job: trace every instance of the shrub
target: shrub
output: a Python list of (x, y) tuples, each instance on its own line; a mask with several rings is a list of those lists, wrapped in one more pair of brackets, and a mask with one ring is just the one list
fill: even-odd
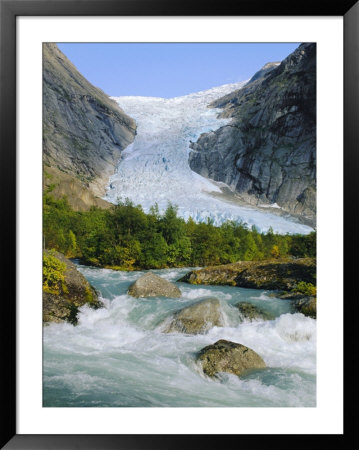
[(66, 264), (57, 259), (54, 255), (48, 254), (44, 254), (43, 259), (43, 291), (52, 294), (59, 294), (60, 287), (63, 287), (65, 279), (64, 277), (64, 273), (66, 269)]
[(303, 282), (305, 281), (300, 281), (297, 285), (293, 290), (295, 292), (297, 292), (303, 294), (307, 296), (316, 296), (316, 286), (315, 286), (311, 283)]
[(280, 251), (278, 245), (273, 245), (272, 249), (271, 250), (271, 256), (274, 258), (279, 258), (280, 254)]

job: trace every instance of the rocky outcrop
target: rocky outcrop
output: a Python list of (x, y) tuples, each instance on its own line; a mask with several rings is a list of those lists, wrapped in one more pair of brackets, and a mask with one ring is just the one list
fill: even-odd
[(300, 312), (306, 316), (316, 319), (316, 310), (317, 304), (316, 297), (303, 297), (294, 301), (294, 308), (296, 312)]
[(124, 113), (105, 93), (88, 82), (58, 48), (56, 44), (46, 43), (43, 47), (43, 155), (44, 167), (54, 167), (80, 182), (96, 196), (103, 196), (109, 178), (114, 172), (116, 166), (121, 156), (121, 151), (134, 140), (136, 128), (135, 121)]
[(147, 272), (147, 273), (143, 275), (131, 285), (128, 290), (128, 294), (135, 297), (160, 297), (160, 296), (173, 298), (177, 298), (181, 297), (181, 291), (177, 286), (170, 282), (158, 276), (151, 272)]
[[(76, 324), (78, 319), (77, 316), (79, 308), (86, 304), (95, 309), (99, 308), (103, 305), (99, 300), (95, 290), (78, 270), (75, 265), (62, 254), (58, 252), (44, 250), (44, 257), (43, 309), (43, 322), (54, 322), (58, 323), (65, 322)], [(56, 284), (54, 281), (56, 273), (58, 275)]]
[(224, 323), (220, 307), (220, 303), (218, 299), (214, 298), (207, 299), (204, 299), (180, 310), (176, 312), (170, 324), (165, 330), (166, 333), (179, 332), (193, 334), (205, 333), (211, 328), (215, 326), (222, 327)]
[(232, 119), (230, 123), (213, 132), (202, 134), (198, 140), (191, 145), (192, 150), (189, 156), (189, 164), (192, 170), (207, 178), (226, 183), (238, 199), (257, 206), (264, 205), (277, 204), (282, 210), (298, 217), (304, 222), (315, 227), (316, 205), (316, 44), (303, 44), (279, 64), (267, 65), (253, 77), (245, 87), (213, 102), (210, 107), (224, 108), (219, 117)]
[(48, 167), (43, 171), (44, 177), (44, 190), (56, 199), (66, 197), (69, 204), (74, 211), (87, 211), (94, 206), (103, 209), (108, 209), (112, 207), (112, 204), (96, 196), (80, 181), (72, 176), (65, 173), (54, 167)]
[(274, 318), (271, 314), (252, 304), (247, 302), (241, 302), (236, 305), (239, 310), (240, 314), (242, 318), (250, 321), (261, 320), (271, 320)]
[(209, 376), (214, 376), (220, 372), (226, 372), (240, 376), (249, 370), (256, 369), (261, 369), (266, 367), (265, 363), (259, 355), (251, 349), (241, 344), (225, 340), (220, 340), (211, 345), (205, 347), (199, 352), (197, 360), (201, 362), (204, 373)]
[(194, 284), (228, 285), (247, 288), (289, 291), (296, 288), (298, 282), (303, 281), (310, 283), (315, 284), (316, 272), (316, 264), (314, 258), (300, 258), (291, 260), (282, 260), (276, 259), (261, 261), (241, 261), (229, 264), (216, 266), (210, 266), (202, 269), (191, 271), (178, 281)]

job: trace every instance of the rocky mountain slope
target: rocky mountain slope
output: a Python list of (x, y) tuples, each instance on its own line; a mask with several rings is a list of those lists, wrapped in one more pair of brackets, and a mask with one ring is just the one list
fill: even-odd
[(103, 209), (111, 208), (112, 204), (97, 196), (90, 190), (87, 185), (72, 175), (70, 175), (54, 167), (45, 166), (43, 172), (43, 186), (45, 191), (50, 193), (55, 199), (59, 199), (65, 196), (74, 211), (87, 211), (93, 206)]
[(191, 145), (192, 150), (189, 156), (189, 164), (192, 170), (208, 178), (226, 183), (230, 188), (235, 198), (246, 201), (253, 205), (278, 205), (285, 211), (300, 218), (305, 223), (315, 227), (316, 205), (316, 44), (302, 44), (281, 63), (270, 63), (265, 66), (242, 88), (213, 102), (210, 106), (224, 108), (218, 118), (233, 118), (230, 123), (213, 132), (202, 134), (198, 140)]
[[(43, 44), (43, 157), (45, 173), (49, 167), (61, 186), (60, 191), (76, 195), (77, 191), (85, 190), (89, 192), (85, 202), (88, 206), (96, 203), (95, 197), (103, 196), (110, 176), (114, 173), (115, 168), (123, 149), (134, 140), (136, 129), (135, 121), (124, 113), (115, 102), (108, 97), (103, 91), (93, 86), (80, 74), (76, 68), (53, 43)], [(45, 175), (45, 186), (52, 183)], [(73, 180), (70, 184), (69, 177)]]

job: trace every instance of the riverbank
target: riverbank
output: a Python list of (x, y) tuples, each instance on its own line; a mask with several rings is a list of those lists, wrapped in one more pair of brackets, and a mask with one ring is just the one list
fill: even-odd
[(227, 285), (247, 288), (276, 290), (291, 291), (296, 288), (300, 282), (310, 283), (315, 285), (316, 277), (316, 262), (314, 258), (306, 258), (290, 259), (271, 259), (260, 261), (240, 261), (230, 264), (206, 267), (201, 269), (191, 271), (183, 277), (180, 281), (187, 282), (192, 284), (215, 285)]

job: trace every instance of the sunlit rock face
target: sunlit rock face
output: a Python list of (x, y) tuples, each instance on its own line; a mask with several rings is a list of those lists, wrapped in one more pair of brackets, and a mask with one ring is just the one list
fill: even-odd
[[(43, 44), (43, 159), (45, 168), (50, 167), (57, 170), (56, 175), (60, 182), (68, 182), (69, 178), (61, 179), (61, 173), (66, 174), (86, 188), (95, 196), (103, 196), (108, 179), (114, 171), (123, 149), (134, 140), (136, 126), (134, 120), (128, 116), (101, 90), (90, 84), (58, 48), (55, 43)], [(89, 204), (97, 204), (93, 201), (87, 201), (85, 206)], [(67, 188), (65, 194), (72, 193)], [(80, 186), (77, 191), (81, 190)]]
[(219, 118), (233, 119), (215, 132), (205, 133), (191, 146), (192, 150), (189, 156), (189, 164), (192, 170), (208, 178), (225, 183), (241, 198), (254, 205), (278, 206), (311, 226), (315, 226), (316, 208), (316, 44), (302, 44), (280, 64), (267, 65), (253, 77), (246, 86), (211, 103), (212, 108), (223, 108)]

